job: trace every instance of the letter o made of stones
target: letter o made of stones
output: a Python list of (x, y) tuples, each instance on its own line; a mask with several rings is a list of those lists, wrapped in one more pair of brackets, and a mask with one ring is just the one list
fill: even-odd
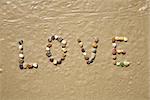
[[(54, 64), (54, 65), (61, 64), (61, 62), (65, 60), (66, 55), (67, 51), (66, 47), (67, 43), (68, 42), (61, 37), (56, 35), (52, 35), (54, 36), (50, 36), (48, 39), (49, 44), (46, 46), (46, 56), (50, 59), (48, 60)], [(57, 61), (53, 56), (50, 49), (52, 46), (52, 41), (53, 41), (56, 40), (61, 43), (62, 47), (61, 45), (61, 49), (63, 53), (61, 57), (62, 58), (58, 58)]]

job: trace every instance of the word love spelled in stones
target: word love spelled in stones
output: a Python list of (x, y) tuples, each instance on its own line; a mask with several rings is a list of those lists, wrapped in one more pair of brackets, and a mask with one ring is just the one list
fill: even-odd
[[(49, 61), (55, 65), (59, 65), (60, 64), (65, 60), (67, 51), (67, 41), (60, 36), (56, 35), (54, 35), (48, 38), (48, 44), (46, 46), (46, 56), (47, 56)], [(126, 61), (127, 60), (123, 61), (117, 61), (117, 55), (120, 54), (125, 55), (126, 53), (126, 51), (121, 49), (117, 49), (119, 41), (120, 42), (127, 42), (128, 40), (128, 38), (126, 37), (121, 37), (117, 36), (112, 38), (112, 56), (113, 64), (117, 66), (124, 67), (126, 67), (130, 65), (130, 62)], [(97, 50), (98, 46), (99, 39), (97, 38), (96, 37), (92, 43), (91, 57), (90, 55), (90, 57), (88, 56), (83, 44), (84, 43), (80, 40), (82, 39), (77, 39), (77, 43), (78, 43), (80, 48), (85, 61), (86, 61), (86, 64), (91, 65), (89, 64), (93, 63), (96, 57)], [(23, 52), (24, 48), (23, 47), (23, 42), (24, 44), (23, 40), (21, 40), (17, 43), (19, 43), (19, 47), (18, 45), (19, 51), (19, 68), (22, 69), (29, 69), (38, 68), (38, 64), (36, 63), (31, 64), (25, 63), (24, 59), (25, 57)], [(54, 58), (53, 53), (52, 55), (51, 50), (53, 43), (51, 42), (56, 41), (60, 43), (61, 45), (61, 49), (62, 53), (60, 57), (61, 58)]]

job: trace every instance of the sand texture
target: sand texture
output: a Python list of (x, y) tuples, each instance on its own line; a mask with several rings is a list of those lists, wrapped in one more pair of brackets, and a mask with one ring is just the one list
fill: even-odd
[[(148, 44), (149, 34), (149, 0), (0, 0), (0, 67), (2, 70), (0, 73), (0, 100), (149, 100), (149, 70), (148, 62), (149, 42)], [(67, 46), (68, 50), (66, 59), (62, 63), (61, 65), (56, 66), (49, 62), (45, 54), (45, 48), (48, 42), (48, 36), (54, 35), (52, 34), (56, 34), (63, 37), (68, 42)], [(120, 42), (118, 47), (127, 51), (127, 54), (123, 56), (122, 55), (118, 56), (118, 60), (127, 60), (131, 62), (130, 66), (126, 68), (117, 67), (112, 64), (112, 43), (111, 39), (115, 36), (125, 36), (129, 38), (129, 42)], [(91, 44), (94, 37), (98, 37), (99, 40), (96, 58), (92, 64), (88, 65), (86, 64), (79, 46), (76, 39), (80, 38), (83, 42), (86, 50), (89, 55), (91, 52)], [(35, 62), (39, 64), (39, 69), (34, 69), (20, 70), (18, 66), (18, 41), (22, 39), (24, 40), (24, 45), (25, 63), (33, 63)], [(52, 52), (55, 57), (59, 58), (61, 53), (59, 43), (54, 41), (53, 43)]]

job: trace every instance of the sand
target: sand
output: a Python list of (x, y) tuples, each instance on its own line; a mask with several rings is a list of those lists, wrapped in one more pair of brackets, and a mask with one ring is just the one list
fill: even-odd
[[(148, 18), (149, 4), (149, 0), (9, 0), (0, 0), (0, 68), (3, 70), (0, 73), (0, 100), (149, 100), (149, 77), (148, 54), (149, 50), (148, 46), (149, 28), (148, 26), (149, 22)], [(54, 34), (56, 34), (61, 36), (68, 41), (68, 50), (66, 60), (60, 65), (56, 66), (49, 62), (45, 54), (45, 48), (48, 42), (47, 41), (48, 37)], [(112, 64), (112, 56), (111, 52), (112, 48), (111, 39), (115, 36), (125, 36), (129, 38), (128, 43), (120, 42), (118, 47), (127, 51), (126, 56), (118, 56), (118, 60), (127, 60), (131, 62), (130, 66), (126, 68), (117, 67)], [(87, 65), (84, 60), (76, 39), (79, 38), (84, 42), (84, 46), (90, 55), (91, 44), (94, 37), (98, 37), (100, 40), (98, 44), (99, 45), (96, 58), (93, 64)], [(24, 40), (25, 63), (32, 63), (36, 62), (40, 65), (38, 69), (20, 70), (18, 66), (18, 41), (22, 39)], [(53, 54), (58, 58), (60, 55), (60, 47), (58, 42), (54, 42), (54, 45), (52, 49)]]

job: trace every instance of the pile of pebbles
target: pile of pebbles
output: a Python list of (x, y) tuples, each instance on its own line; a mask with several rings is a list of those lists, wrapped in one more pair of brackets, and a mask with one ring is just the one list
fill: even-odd
[[(48, 43), (49, 42), (47, 46), (46, 47), (46, 56), (50, 59), (48, 60), (54, 64), (54, 65), (61, 64), (63, 60), (64, 62), (66, 55), (67, 51), (66, 47), (67, 43), (68, 42), (61, 37), (56, 35), (52, 35), (54, 36), (50, 36), (48, 39)], [(63, 53), (61, 57), (62, 58), (54, 59), (54, 58), (52, 54), (50, 49), (52, 46), (52, 41), (53, 41), (56, 40), (61, 43), (61, 49)]]
[(93, 49), (92, 47), (92, 52), (91, 57), (88, 57), (86, 52), (83, 46), (83, 41), (82, 43), (81, 39), (77, 39), (77, 41), (81, 49), (82, 55), (83, 53), (84, 59), (85, 59), (87, 64), (91, 64), (94, 60), (96, 58), (96, 54), (99, 40), (100, 39), (96, 38), (95, 39), (92, 45)]
[(112, 48), (112, 53), (113, 57), (112, 55), (113, 63), (113, 64), (119, 66), (124, 67), (128, 67), (130, 64), (131, 63), (127, 61), (119, 62), (115, 61), (117, 60), (117, 54), (121, 54), (125, 55), (126, 53), (126, 51), (122, 50), (115, 49), (117, 48), (117, 41), (124, 42), (122, 41), (127, 42), (128, 40), (128, 38), (126, 37), (121, 37), (115, 36), (117, 37), (113, 37), (112, 40), (112, 44), (113, 50)]
[(17, 43), (19, 43), (19, 68), (22, 69), (27, 69), (38, 68), (38, 64), (37, 63), (29, 64), (24, 64), (24, 60), (23, 47), (23, 40), (21, 40)]

